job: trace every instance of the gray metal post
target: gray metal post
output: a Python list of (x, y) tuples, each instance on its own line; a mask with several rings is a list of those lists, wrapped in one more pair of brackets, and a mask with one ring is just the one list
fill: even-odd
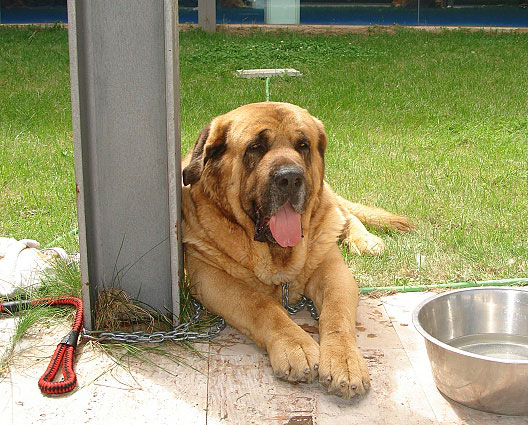
[(93, 311), (99, 290), (105, 287), (120, 286), (131, 296), (159, 310), (179, 312), (178, 285), (182, 269), (180, 218), (181, 180), (180, 157), (178, 48), (177, 27), (177, 0), (68, 0), (71, 87), (81, 265), (81, 275), (85, 308), (85, 327), (92, 329)]
[(201, 29), (208, 32), (216, 32), (216, 0), (198, 0), (198, 22)]

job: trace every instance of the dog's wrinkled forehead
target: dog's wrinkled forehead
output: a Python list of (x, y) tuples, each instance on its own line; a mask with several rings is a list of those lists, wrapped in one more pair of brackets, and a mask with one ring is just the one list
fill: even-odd
[(269, 139), (279, 142), (283, 141), (285, 143), (303, 136), (310, 139), (317, 139), (318, 135), (318, 130), (315, 122), (311, 115), (305, 110), (299, 107), (292, 105), (273, 103), (264, 103), (260, 104), (247, 105), (237, 109), (228, 114), (230, 119), (231, 124), (228, 139), (239, 141), (242, 146), (264, 133)]

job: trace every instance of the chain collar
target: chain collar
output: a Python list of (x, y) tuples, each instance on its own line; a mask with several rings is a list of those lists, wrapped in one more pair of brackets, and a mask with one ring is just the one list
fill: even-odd
[(294, 315), (298, 312), (306, 307), (309, 312), (314, 320), (319, 320), (319, 315), (316, 308), (311, 300), (306, 297), (302, 294), (299, 301), (293, 305), (289, 304), (289, 283), (282, 283), (282, 305), (287, 311), (290, 315)]

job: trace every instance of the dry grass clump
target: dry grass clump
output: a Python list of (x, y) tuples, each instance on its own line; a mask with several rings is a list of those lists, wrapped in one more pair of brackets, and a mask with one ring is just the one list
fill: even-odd
[(171, 330), (171, 321), (169, 317), (158, 312), (154, 312), (146, 306), (130, 297), (123, 289), (116, 287), (100, 291), (96, 304), (95, 317), (95, 329), (109, 331), (138, 331), (151, 332), (161, 330)]

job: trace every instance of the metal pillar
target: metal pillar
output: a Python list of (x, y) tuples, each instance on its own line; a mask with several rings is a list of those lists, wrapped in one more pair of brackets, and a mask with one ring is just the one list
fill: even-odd
[(198, 0), (198, 19), (199, 27), (203, 30), (209, 32), (216, 32), (216, 0)]
[(177, 4), (176, 0), (68, 0), (69, 40), (72, 106), (82, 283), (85, 306), (85, 326), (92, 330), (93, 310), (99, 289), (115, 286), (122, 288), (130, 295), (158, 310), (179, 313), (178, 285), (182, 270), (182, 253), (179, 238), (181, 192)]

